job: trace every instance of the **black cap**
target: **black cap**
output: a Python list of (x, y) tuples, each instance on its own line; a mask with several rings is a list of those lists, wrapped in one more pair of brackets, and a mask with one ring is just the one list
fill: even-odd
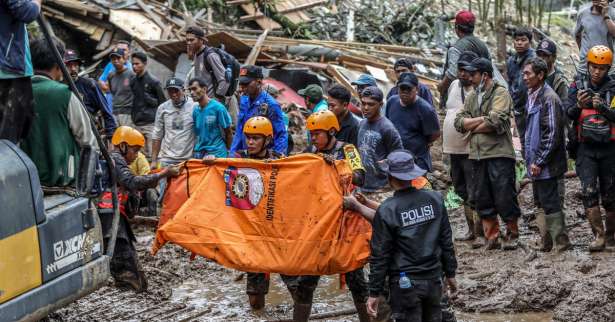
[(410, 73), (406, 72), (408, 73), (402, 73), (399, 78), (397, 85), (399, 87), (407, 86), (408, 87), (417, 87), (419, 82), (417, 77), (414, 73)]
[(262, 79), (263, 77), (262, 68), (258, 66), (250, 65), (245, 66), (241, 67), (240, 72), (239, 83), (244, 85), (248, 84), (252, 81), (258, 79)]
[(369, 86), (362, 90), (360, 94), (361, 97), (369, 97), (379, 102), (382, 102), (384, 95), (382, 91), (376, 86)]
[(472, 61), (477, 58), (479, 57), (475, 52), (469, 51), (464, 51), (459, 57), (457, 65), (458, 65), (458, 69), (461, 69), (469, 71), (475, 71), (476, 69), (471, 66)]
[(113, 49), (109, 55), (110, 58), (114, 56), (124, 57), (125, 53), (125, 50), (122, 48), (117, 48), (117, 47)]
[(552, 41), (546, 38), (545, 37), (538, 45), (536, 49), (537, 54), (538, 53), (542, 52), (548, 55), (555, 55), (557, 52), (557, 48), (556, 44)]
[(67, 49), (63, 57), (64, 62), (66, 63), (74, 61), (78, 61), (80, 63), (82, 62), (78, 55), (76, 51), (71, 49)]
[(167, 80), (165, 87), (165, 89), (174, 88), (178, 89), (183, 90), (184, 87), (184, 83), (181, 79), (177, 78), (171, 78)]
[(189, 33), (194, 35), (200, 38), (204, 38), (205, 37), (205, 33), (202, 28), (198, 27), (199, 26), (191, 25), (193, 26), (189, 26), (186, 30), (186, 33)]
[(409, 58), (399, 58), (394, 64), (394, 69), (398, 67), (405, 67), (410, 69), (413, 68), (416, 63), (413, 59)]
[(388, 154), (387, 158), (377, 163), (381, 171), (388, 174), (397, 179), (404, 181), (410, 181), (425, 174), (426, 170), (416, 165), (412, 154), (410, 151), (403, 149), (398, 149)]
[(491, 61), (486, 58), (480, 57), (475, 59), (474, 59), (471, 64), (471, 69), (475, 69), (473, 70), (469, 70), (470, 71), (477, 71), (481, 73), (486, 73), (484, 72), (491, 74), (493, 73), (493, 67)]

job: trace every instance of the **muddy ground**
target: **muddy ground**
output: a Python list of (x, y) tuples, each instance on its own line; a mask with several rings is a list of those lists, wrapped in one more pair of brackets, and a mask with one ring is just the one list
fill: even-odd
[[(577, 179), (567, 179), (566, 218), (574, 248), (562, 254), (546, 254), (520, 249), (513, 251), (495, 251), (473, 250), (466, 242), (455, 242), (459, 264), (458, 281), (460, 288), (459, 298), (453, 304), (459, 321), (528, 321), (615, 321), (615, 253), (590, 254), (586, 249), (591, 239), (589, 224), (576, 212), (581, 206), (578, 198), (579, 184)], [(167, 245), (154, 258), (149, 252), (154, 232), (140, 227), (137, 231), (139, 255), (149, 280), (149, 291), (141, 294), (115, 288), (111, 284), (55, 313), (50, 321), (223, 321), (268, 321), (284, 319), (290, 317), (291, 299), (277, 275), (272, 276), (273, 280), (265, 311), (256, 313), (251, 312), (244, 293), (246, 280), (238, 273), (201, 258), (190, 261), (189, 255), (177, 246)], [(313, 315), (353, 308), (349, 292), (339, 289), (337, 275), (321, 278), (313, 309)], [(521, 241), (528, 246), (535, 243), (538, 237), (534, 223), (521, 220)], [(461, 208), (450, 212), (451, 221), (456, 235), (461, 236), (466, 230)], [(527, 186), (519, 197), (525, 217), (530, 217), (533, 212), (531, 204), (531, 186)], [(335, 321), (357, 321), (353, 315), (344, 315), (320, 320)]]

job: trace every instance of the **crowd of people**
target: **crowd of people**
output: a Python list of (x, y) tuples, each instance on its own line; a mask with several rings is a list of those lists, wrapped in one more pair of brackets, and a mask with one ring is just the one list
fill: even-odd
[[(311, 84), (298, 91), (307, 108), (307, 150), (298, 152), (321, 154), (326, 161), (348, 159), (356, 191), (344, 197), (344, 206), (363, 216), (373, 224), (369, 279), (362, 268), (345, 274), (360, 321), (369, 321), (388, 307), (395, 321), (441, 321), (443, 289), (453, 297), (457, 288), (455, 277), (457, 265), (451, 227), (442, 196), (431, 190), (425, 176), (432, 171), (431, 145), (442, 136), (442, 152), (449, 157), (450, 173), (455, 192), (462, 198), (468, 233), (457, 239), (471, 241), (474, 248), (513, 250), (519, 246), (519, 206), (515, 164), (519, 158), (513, 146), (513, 133), (518, 136), (529, 179), (532, 183), (540, 241), (538, 250), (563, 252), (573, 247), (565, 227), (564, 203), (565, 189), (563, 177), (572, 159), (581, 184), (583, 205), (594, 236), (588, 250), (597, 251), (615, 247), (615, 82), (611, 75), (615, 13), (605, 0), (595, 0), (579, 12), (575, 35), (582, 56), (574, 81), (568, 82), (556, 65), (558, 46), (551, 40), (543, 37), (534, 48), (534, 30), (520, 26), (512, 33), (514, 52), (507, 60), (503, 76), (495, 66), (487, 45), (474, 34), (476, 19), (472, 11), (462, 10), (455, 16), (455, 32), (459, 38), (448, 50), (442, 81), (438, 85), (441, 99), (438, 108), (429, 87), (419, 81), (413, 59), (401, 58), (393, 66), (398, 81), (386, 96), (375, 78), (365, 73), (352, 83), (360, 97), (341, 84)], [(279, 159), (292, 153), (287, 116), (264, 81), (266, 69), (252, 65), (240, 67), (237, 91), (225, 52), (209, 46), (203, 30), (195, 26), (186, 28), (186, 50), (195, 67), (189, 79), (171, 78), (163, 84), (148, 71), (148, 54), (132, 50), (129, 43), (120, 40), (109, 54), (110, 61), (96, 82), (80, 74), (82, 61), (76, 52), (55, 41), (79, 93), (73, 93), (62, 83), (63, 73), (45, 39), (28, 40), (24, 24), (34, 19), (40, 10), (40, 0), (15, 2), (11, 7), (0, 7), (1, 48), (5, 48), (6, 30), (16, 37), (7, 55), (0, 57), (0, 103), (24, 111), (18, 118), (3, 108), (1, 136), (19, 144), (37, 167), (42, 187), (74, 187), (82, 149), (103, 150), (97, 143), (88, 112), (98, 120), (100, 130), (109, 139), (120, 195), (122, 217), (111, 270), (117, 283), (143, 292), (148, 286), (139, 264), (128, 218), (136, 214), (145, 199), (156, 208), (165, 193), (166, 178), (179, 175), (182, 162), (195, 158), (209, 164), (217, 158)], [(281, 276), (294, 300), (293, 321), (308, 321), (319, 276)], [(251, 271), (247, 276), (247, 293), (252, 309), (263, 309), (269, 286), (269, 274)], [(110, 238), (111, 214), (100, 214), (105, 238)], [(102, 209), (112, 207), (110, 192), (104, 193), (97, 204)], [(436, 108), (446, 111), (442, 126)]]

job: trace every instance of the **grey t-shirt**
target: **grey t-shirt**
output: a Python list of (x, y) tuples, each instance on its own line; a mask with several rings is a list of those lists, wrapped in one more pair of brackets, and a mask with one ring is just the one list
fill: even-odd
[(388, 185), (388, 179), (386, 174), (380, 171), (377, 162), (386, 159), (387, 155), (394, 150), (403, 148), (402, 142), (399, 134), (392, 122), (385, 117), (382, 117), (374, 122), (369, 122), (366, 118), (360, 121), (358, 133), (358, 149), (366, 172), (365, 181), (361, 191), (372, 192), (385, 187)]
[[(579, 68), (583, 71), (586, 71), (586, 58), (588, 50), (594, 46), (603, 45), (613, 49), (613, 37), (609, 34), (606, 23), (601, 15), (596, 15), (592, 14), (592, 6), (591, 3), (583, 9), (581, 9), (578, 15), (574, 35), (581, 35), (581, 44), (579, 56), (580, 60)], [(609, 6), (609, 16), (613, 19), (615, 19), (615, 8)]]
[(114, 71), (109, 77), (109, 83), (110, 91), (113, 96), (112, 100), (113, 110), (114, 114), (130, 114), (133, 102), (133, 94), (130, 85), (130, 80), (135, 76), (134, 72), (129, 69), (125, 69), (121, 72)]
[(158, 157), (159, 161), (166, 163), (175, 163), (185, 161), (192, 157), (192, 155), (196, 139), (194, 128), (194, 123), (192, 115), (195, 104), (191, 98), (187, 97), (185, 103), (179, 108), (175, 107), (170, 99), (165, 102), (158, 107), (154, 124), (154, 129), (152, 135), (152, 140), (161, 140), (161, 146)]

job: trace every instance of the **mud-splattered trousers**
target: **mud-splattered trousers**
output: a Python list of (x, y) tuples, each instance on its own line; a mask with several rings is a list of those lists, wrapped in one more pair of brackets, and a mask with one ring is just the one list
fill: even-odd
[(577, 152), (576, 167), (576, 171), (581, 183), (582, 189), (582, 201), (585, 208), (591, 208), (599, 206), (600, 202), (606, 211), (615, 211), (615, 140), (606, 144), (599, 145), (595, 144), (581, 143)]
[[(303, 275), (305, 276), (292, 276), (280, 274), (281, 278), (291, 294), (293, 301), (297, 304), (312, 304), (313, 294), (317, 286), (319, 280), (319, 276)], [(263, 295), (268, 293), (269, 287), (269, 276), (264, 273), (247, 273), (247, 286), (246, 293), (250, 295)]]

